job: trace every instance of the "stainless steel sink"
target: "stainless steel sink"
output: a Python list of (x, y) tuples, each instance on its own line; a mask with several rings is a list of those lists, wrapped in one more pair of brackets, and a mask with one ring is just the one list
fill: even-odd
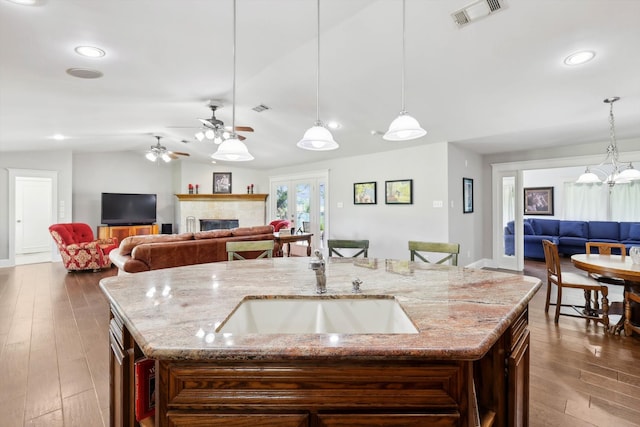
[(326, 333), (349, 334), (408, 334), (419, 333), (396, 299), (391, 296), (360, 296), (331, 298), (323, 297), (284, 297), (246, 297), (218, 328), (216, 332), (238, 334), (303, 334)]

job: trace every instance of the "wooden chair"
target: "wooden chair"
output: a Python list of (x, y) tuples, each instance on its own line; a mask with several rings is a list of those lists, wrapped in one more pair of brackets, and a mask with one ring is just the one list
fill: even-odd
[(636, 304), (636, 309), (640, 307), (640, 286), (632, 284), (626, 288), (624, 294), (624, 331), (626, 336), (631, 336), (634, 332), (640, 334), (640, 325), (634, 325), (631, 321), (632, 316), (631, 309), (631, 304), (632, 302)]
[(458, 258), (460, 247), (459, 243), (445, 243), (429, 242), (409, 241), (410, 260), (414, 262), (416, 257), (425, 262), (431, 262), (423, 255), (418, 252), (441, 253), (449, 254), (436, 262), (436, 264), (442, 264), (449, 260), (451, 261), (451, 265), (457, 266)]
[[(260, 241), (235, 241), (226, 243), (226, 249), (228, 256), (228, 261), (232, 261), (235, 259), (242, 260), (249, 259), (268, 258), (272, 258), (273, 254), (274, 242), (273, 240), (262, 240)], [(254, 253), (262, 251), (262, 252), (253, 257), (246, 258), (239, 254), (239, 252), (252, 252)]]
[(345, 257), (345, 255), (338, 250), (342, 250), (344, 253), (344, 249), (355, 250), (360, 250), (347, 257), (355, 258), (361, 255), (365, 258), (369, 258), (368, 257), (369, 240), (350, 240), (332, 239), (328, 239), (328, 253), (329, 257), (335, 256), (340, 257)]
[[(612, 249), (617, 249), (617, 251), (613, 251), (615, 255), (616, 254), (620, 254), (624, 258), (626, 255), (626, 248), (625, 244), (621, 243), (594, 242), (586, 242), (586, 253), (589, 254), (594, 253), (598, 253), (604, 255), (611, 255), (612, 253)], [(599, 252), (595, 252), (592, 250), (597, 248)]]
[[(545, 313), (547, 313), (550, 305), (556, 305), (554, 321), (557, 324), (560, 315), (583, 318), (603, 323), (606, 332), (608, 332), (609, 324), (609, 319), (608, 314), (609, 308), (608, 297), (608, 287), (586, 275), (578, 274), (570, 272), (564, 273), (561, 272), (561, 265), (557, 245), (548, 240), (542, 240), (547, 272), (547, 291), (545, 307)], [(584, 293), (585, 305), (562, 304), (562, 292), (563, 288), (583, 289)], [(602, 294), (602, 315), (600, 312), (597, 299), (593, 301), (592, 307), (591, 292), (594, 291), (596, 296), (600, 293)], [(557, 296), (555, 304), (550, 303), (550, 295), (552, 283), (557, 286)], [(562, 307), (570, 307), (574, 312), (564, 313), (560, 312)]]
[[(626, 257), (626, 246), (621, 243), (590, 242), (586, 242), (586, 254), (598, 253), (602, 255), (612, 255), (612, 249), (617, 249), (623, 259)], [(589, 276), (598, 281), (601, 282), (615, 285), (624, 286), (625, 283), (623, 279), (609, 277), (594, 273), (590, 273)], [(599, 251), (594, 252), (594, 248)]]

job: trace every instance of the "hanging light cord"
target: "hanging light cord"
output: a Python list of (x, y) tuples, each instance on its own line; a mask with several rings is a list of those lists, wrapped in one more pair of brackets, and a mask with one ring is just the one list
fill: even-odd
[(402, 15), (402, 65), (401, 88), (401, 114), (406, 113), (405, 108), (405, 95), (404, 91), (405, 83), (405, 55), (406, 57), (405, 50), (405, 15), (406, 17), (405, 8), (405, 0), (403, 0)]
[(235, 107), (236, 85), (236, 0), (233, 0), (233, 80), (232, 95), (233, 99), (232, 106), (232, 124), (231, 137), (235, 139)]
[(321, 124), (319, 116), (319, 97), (320, 75), (320, 0), (317, 0), (317, 63), (316, 78), (317, 76), (316, 83), (316, 126), (320, 126)]

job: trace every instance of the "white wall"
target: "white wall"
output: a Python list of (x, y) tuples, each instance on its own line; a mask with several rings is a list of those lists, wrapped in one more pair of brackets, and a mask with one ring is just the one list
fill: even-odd
[[(461, 243), (458, 265), (466, 265), (485, 257), (482, 251), (485, 238), (482, 225), (485, 208), (490, 214), (491, 204), (490, 193), (483, 193), (482, 170), (482, 157), (476, 153), (472, 153), (453, 144), (449, 144), (448, 157), (449, 219), (449, 233), (448, 242), (457, 242)], [(473, 178), (473, 213), (463, 213), (463, 199), (462, 178)]]
[[(465, 169), (456, 167), (455, 178), (451, 178), (448, 163), (449, 144), (443, 142), (373, 154), (268, 171), (273, 176), (299, 173), (308, 170), (329, 169), (330, 178), (329, 185), (329, 238), (370, 239), (369, 257), (409, 259), (408, 240), (447, 241), (452, 237), (450, 230), (451, 218), (456, 221), (461, 220), (462, 176), (480, 177), (480, 157), (458, 148), (453, 158), (463, 163), (465, 158), (470, 159), (469, 168)], [(413, 179), (413, 205), (386, 205), (384, 201), (385, 193), (385, 180)], [(377, 181), (377, 205), (353, 205), (353, 183)], [(473, 260), (481, 258), (473, 233), (456, 233), (455, 236), (464, 248), (468, 248), (471, 252), (460, 264), (467, 258)], [(475, 229), (475, 224), (481, 223), (482, 212), (480, 207), (474, 214), (466, 214), (463, 219), (469, 229)], [(433, 208), (433, 201), (443, 201), (443, 208)], [(475, 200), (482, 199), (482, 195), (478, 192)], [(454, 208), (450, 207), (450, 200), (454, 200)], [(451, 196), (452, 188), (456, 188), (455, 195)], [(455, 181), (453, 185), (449, 184), (451, 179)], [(450, 214), (459, 210), (460, 214)]]
[(9, 209), (15, 209), (9, 203), (9, 193), (8, 168), (45, 170), (58, 171), (58, 202), (64, 202), (67, 207), (66, 212), (65, 223), (72, 220), (70, 207), (74, 204), (72, 193), (72, 156), (70, 151), (54, 151), (50, 152), (1, 152), (0, 157), (0, 266), (3, 260), (9, 260), (9, 235), (12, 231), (13, 224), (9, 224)]
[(174, 210), (173, 173), (172, 168), (179, 162), (163, 163), (153, 163), (146, 160), (144, 156), (129, 152), (107, 152), (105, 153), (77, 153), (73, 155), (73, 192), (74, 196), (73, 213), (75, 222), (83, 222), (89, 224), (96, 234), (101, 217), (101, 192), (128, 193), (157, 193), (157, 223), (174, 223)]

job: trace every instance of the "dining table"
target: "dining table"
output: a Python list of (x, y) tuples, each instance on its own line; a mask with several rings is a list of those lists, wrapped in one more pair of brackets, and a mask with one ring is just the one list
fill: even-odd
[(640, 330), (640, 307), (636, 307), (636, 311), (632, 310), (631, 301), (626, 297), (627, 293), (632, 292), (635, 294), (640, 294), (640, 264), (634, 264), (630, 256), (614, 255), (588, 254), (576, 254), (571, 256), (571, 261), (576, 268), (592, 273), (611, 278), (615, 278), (624, 280), (624, 313), (617, 325), (615, 325), (613, 331), (618, 334), (624, 327), (625, 335), (630, 336), (633, 330)]

